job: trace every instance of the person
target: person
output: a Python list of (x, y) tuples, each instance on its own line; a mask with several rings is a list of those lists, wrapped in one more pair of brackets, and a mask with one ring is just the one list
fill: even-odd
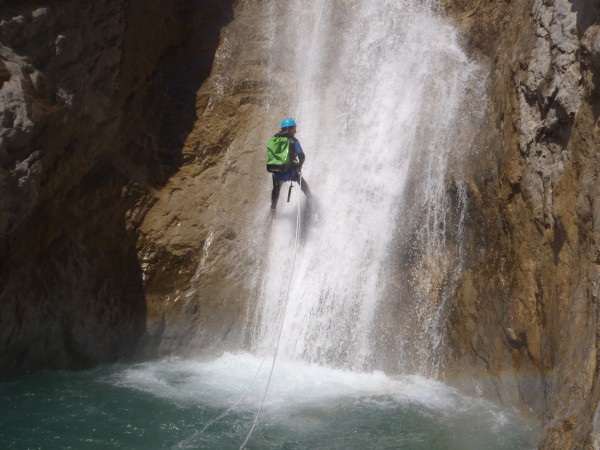
[(286, 181), (292, 181), (299, 182), (302, 191), (309, 200), (310, 196), (310, 189), (305, 179), (301, 175), (301, 170), (305, 160), (305, 155), (299, 141), (295, 137), (297, 130), (297, 124), (293, 118), (287, 118), (281, 121), (281, 130), (273, 137), (287, 137), (289, 140), (291, 153), (289, 158), (291, 162), (290, 167), (286, 170), (272, 173), (272, 177), (273, 185), (271, 199), (271, 213), (275, 214), (277, 203), (279, 198), (281, 187)]

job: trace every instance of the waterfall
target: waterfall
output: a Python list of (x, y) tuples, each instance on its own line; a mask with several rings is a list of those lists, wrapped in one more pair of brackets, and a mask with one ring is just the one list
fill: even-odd
[[(256, 353), (271, 353), (276, 343), (285, 303), (287, 307), (281, 338), (280, 358), (360, 370), (380, 367), (382, 359), (393, 360), (396, 368), (422, 366), (444, 339), (439, 330), (444, 306), (433, 290), (440, 288), (433, 278), (459, 266), (447, 260), (445, 236), (449, 214), (447, 171), (450, 157), (460, 162), (458, 129), (465, 127), (466, 94), (479, 82), (479, 69), (460, 48), (456, 30), (435, 12), (435, 4), (425, 1), (399, 0), (312, 0), (272, 6), (271, 61), (273, 86), (283, 92), (273, 126), (282, 118), (298, 111), (298, 135), (307, 156), (303, 173), (315, 197), (307, 204), (296, 186), (290, 203), (286, 203), (287, 189), (283, 187), (276, 216), (270, 227), (265, 270), (255, 321), (253, 344)], [(413, 270), (399, 288), (390, 268), (400, 254), (411, 254)], [(303, 226), (294, 261), (295, 231), (299, 200)], [(464, 189), (457, 183), (459, 209), (465, 206)], [(396, 335), (393, 348), (387, 348), (384, 336)], [(300, 105), (296, 104), (304, 80), (307, 86)], [(325, 6), (315, 34), (320, 5)], [(391, 307), (399, 317), (384, 316)]]

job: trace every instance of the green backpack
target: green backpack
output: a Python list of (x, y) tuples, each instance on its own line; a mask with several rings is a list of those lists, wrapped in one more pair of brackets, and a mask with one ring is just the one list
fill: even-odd
[(290, 169), (292, 160), (295, 152), (290, 147), (291, 142), (289, 138), (284, 136), (273, 136), (267, 144), (267, 154), (266, 163), (268, 172), (284, 172)]

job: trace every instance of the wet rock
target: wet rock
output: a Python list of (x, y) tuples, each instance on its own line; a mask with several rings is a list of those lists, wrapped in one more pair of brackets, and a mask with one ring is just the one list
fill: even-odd
[[(236, 10), (236, 20), (223, 30), (219, 49), (215, 57), (210, 78), (194, 94), (195, 103), (191, 109), (195, 121), (183, 144), (183, 167), (171, 176), (161, 191), (154, 193), (155, 201), (145, 214), (140, 230), (139, 251), (144, 257), (144, 274), (151, 327), (148, 331), (148, 343), (158, 343), (154, 351), (147, 345), (141, 345), (147, 353), (213, 354), (229, 349), (238, 349), (246, 342), (245, 324), (255, 302), (253, 281), (260, 270), (268, 218), (269, 178), (265, 173), (262, 158), (263, 146), (273, 129), (264, 127), (286, 113), (280, 110), (281, 105), (272, 104), (269, 118), (265, 116), (265, 104), (276, 93), (268, 78), (268, 39), (257, 23), (266, 23), (268, 11), (258, 2), (241, 3)], [(240, 42), (252, 42), (252, 45), (232, 45)], [(264, 208), (264, 214), (256, 213)]]
[[(528, 2), (495, 2), (445, 1), (447, 10), (464, 30), (475, 57), (491, 61), (489, 117), (479, 136), (479, 147), (487, 149), (491, 158), (474, 161), (467, 178), (474, 182), (483, 200), (471, 204), (470, 221), (485, 225), (478, 232), (486, 243), (485, 260), (468, 278), (476, 294), (465, 298), (458, 290), (453, 311), (452, 347), (458, 358), (448, 366), (448, 373), (470, 369), (495, 379), (486, 394), (539, 416), (545, 426), (540, 448), (590, 448), (598, 446), (596, 416), (599, 392), (596, 380), (597, 326), (599, 314), (596, 297), (599, 231), (596, 225), (599, 163), (597, 152), (600, 142), (598, 130), (598, 24), (600, 20), (600, 5), (595, 1), (535, 0)], [(468, 301), (477, 297), (479, 314), (474, 322)], [(469, 253), (468, 259), (481, 259), (481, 253)], [(485, 359), (486, 365), (473, 363)], [(492, 46), (490, 34), (496, 39)]]

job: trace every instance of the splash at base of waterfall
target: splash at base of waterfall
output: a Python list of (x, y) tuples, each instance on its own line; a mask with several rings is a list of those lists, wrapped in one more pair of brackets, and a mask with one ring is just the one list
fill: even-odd
[[(247, 354), (226, 354), (213, 361), (169, 359), (130, 366), (107, 366), (84, 372), (39, 373), (0, 386), (0, 395), (5, 406), (0, 414), (0, 439), (7, 448), (193, 448), (218, 449), (238, 448), (250, 427), (262, 396), (269, 369), (267, 360), (247, 396), (225, 416), (202, 432), (203, 428), (239, 399), (253, 378), (262, 360)], [(322, 448), (483, 449), (534, 448), (540, 431), (532, 422), (491, 403), (465, 396), (444, 384), (420, 377), (390, 377), (380, 372), (363, 373), (331, 369), (316, 365), (280, 360), (276, 366), (275, 374), (262, 416), (247, 448), (275, 449)]]

